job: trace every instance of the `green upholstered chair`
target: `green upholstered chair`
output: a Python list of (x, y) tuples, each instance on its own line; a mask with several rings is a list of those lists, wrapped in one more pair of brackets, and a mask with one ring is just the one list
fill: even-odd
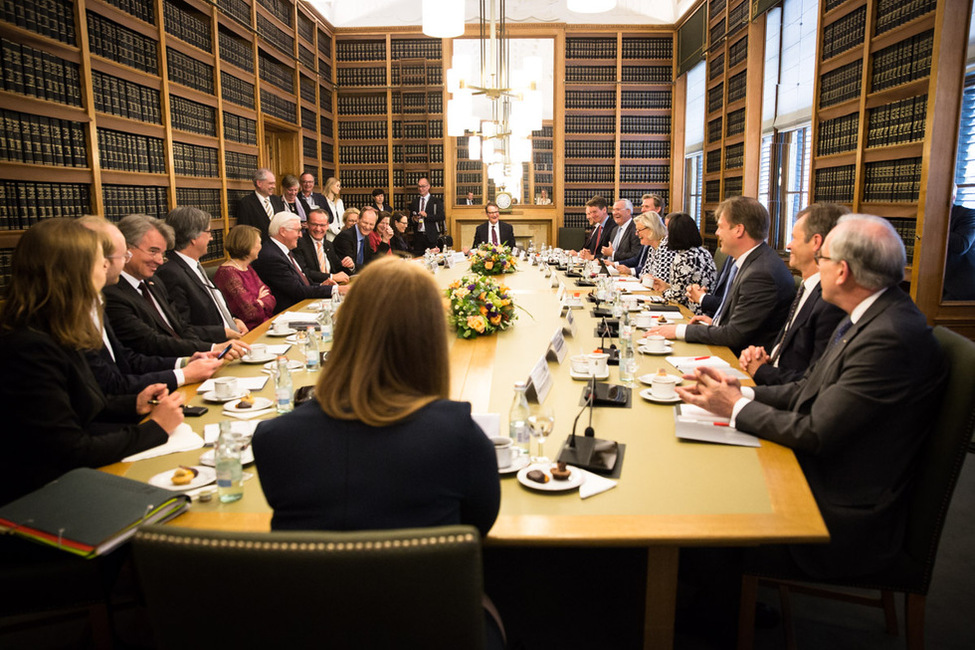
[[(788, 603), (789, 591), (833, 598), (859, 604), (883, 608), (886, 614), (887, 632), (895, 636), (899, 632), (893, 593), (905, 593), (906, 637), (908, 650), (923, 649), (925, 601), (929, 588), (944, 523), (955, 486), (963, 464), (975, 424), (975, 343), (941, 326), (933, 330), (950, 363), (950, 372), (945, 395), (935, 426), (921, 449), (915, 487), (912, 494), (904, 548), (889, 569), (879, 574), (816, 584), (799, 581), (788, 575), (761, 576), (747, 575), (743, 578), (739, 628), (739, 650), (751, 648), (753, 643), (755, 602), (758, 584), (778, 586), (781, 595), (788, 647), (795, 647)], [(828, 587), (880, 590), (877, 597), (856, 595)]]
[(585, 228), (569, 227), (559, 227), (558, 234), (558, 247), (567, 250), (580, 250), (585, 244)]
[(162, 648), (353, 648), (357, 649), (414, 648), (437, 649), (482, 648), (485, 643), (481, 549), (477, 530), (468, 526), (364, 532), (286, 532), (252, 533), (219, 532), (151, 525), (141, 530), (133, 540), (135, 561), (157, 640)]

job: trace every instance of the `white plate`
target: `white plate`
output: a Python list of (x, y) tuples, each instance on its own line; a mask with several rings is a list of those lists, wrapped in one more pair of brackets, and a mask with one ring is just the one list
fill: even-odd
[[(287, 364), (289, 370), (301, 370), (305, 368), (305, 364), (301, 361), (297, 360), (289, 360)], [(276, 361), (272, 361), (264, 364), (264, 368), (267, 370), (275, 370), (277, 366)]]
[(658, 356), (667, 355), (672, 354), (673, 349), (673, 345), (667, 345), (665, 350), (661, 351), (653, 351), (646, 347), (641, 345), (638, 349), (642, 354)]
[(210, 402), (221, 403), (232, 401), (236, 399), (239, 399), (245, 396), (247, 391), (245, 390), (231, 396), (225, 397), (221, 397), (216, 394), (216, 391), (209, 391), (202, 394), (202, 398), (206, 401)]
[(499, 468), (499, 474), (506, 475), (519, 471), (530, 464), (530, 456), (523, 454), (518, 456), (510, 466), (503, 468)]
[(649, 388), (641, 391), (640, 396), (646, 400), (654, 403), (663, 404), (672, 404), (681, 403), (681, 398), (675, 394), (672, 398), (663, 398), (655, 396)]
[(294, 328), (289, 327), (283, 330), (276, 331), (270, 328), (268, 329), (267, 334), (268, 336), (277, 337), (283, 337), (288, 336), (297, 332)]
[[(523, 468), (518, 472), (517, 477), (518, 481), (523, 485), (529, 488), (541, 491), (549, 491), (554, 492), (571, 490), (576, 488), (584, 482), (584, 476), (580, 470), (572, 466), (566, 466), (570, 473), (568, 480), (562, 481), (551, 479), (551, 467), (555, 464), (550, 464), (547, 466), (532, 464)], [(527, 478), (527, 473), (535, 469), (541, 469), (550, 479), (547, 483), (538, 483)]]
[(268, 354), (262, 357), (254, 357), (247, 355), (241, 357), (241, 361), (245, 363), (252, 364), (262, 364), (277, 359), (276, 355), (272, 354)]
[[(198, 462), (202, 465), (209, 467), (213, 467), (215, 463), (215, 449), (211, 449), (201, 454)], [(254, 462), (253, 448), (249, 444), (242, 452), (242, 456), (241, 461), (243, 465), (246, 465)]]
[[(578, 373), (570, 368), (570, 377), (577, 380), (588, 380), (592, 378), (592, 374), (588, 372), (582, 373)], [(607, 366), (606, 372), (602, 374), (597, 374), (595, 377), (596, 380), (605, 380), (609, 378), (609, 370)]]
[[(648, 386), (652, 385), (650, 380), (658, 373), (649, 373), (636, 378), (642, 383)], [(675, 375), (670, 375), (677, 379), (676, 385), (680, 385), (684, 379)]]
[(184, 491), (202, 487), (216, 481), (216, 471), (212, 468), (201, 466), (192, 466), (198, 471), (198, 475), (191, 481), (187, 484), (181, 485), (174, 485), (171, 479), (176, 468), (168, 470), (152, 477), (147, 481), (150, 485), (174, 491)]
[(312, 302), (305, 307), (306, 310), (315, 311), (319, 311), (323, 305), (319, 302)]
[(270, 408), (274, 404), (272, 400), (262, 397), (253, 397), (253, 406), (249, 408), (236, 408), (240, 401), (240, 400), (230, 402), (224, 405), (224, 410), (235, 413), (250, 413)]

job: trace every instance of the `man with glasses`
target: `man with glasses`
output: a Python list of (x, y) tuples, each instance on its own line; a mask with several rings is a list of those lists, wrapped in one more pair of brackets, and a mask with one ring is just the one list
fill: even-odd
[(512, 225), (500, 220), (500, 210), (496, 203), (490, 202), (484, 207), (487, 215), (487, 221), (477, 226), (472, 248), (476, 248), (484, 243), (507, 246), (512, 249), (516, 244)]
[(424, 177), (419, 179), (417, 186), (420, 194), (410, 202), (410, 213), (412, 217), (414, 236), (413, 241), (415, 252), (422, 255), (426, 249), (438, 248), (438, 240), (444, 228), (445, 220), (445, 210), (442, 200), (430, 194), (430, 181)]
[(307, 236), (300, 237), (293, 253), (306, 276), (312, 282), (330, 284), (344, 284), (348, 282), (348, 273), (355, 269), (354, 261), (349, 257), (340, 260), (335, 251), (333, 245), (326, 237), (329, 225), (328, 214), (321, 208), (316, 208), (309, 213), (307, 223)]
[(334, 286), (312, 282), (304, 273), (293, 253), (302, 234), (301, 222), (297, 216), (285, 210), (274, 215), (268, 227), (269, 237), (264, 239), (260, 252), (252, 267), (268, 287), (276, 300), (275, 313), (288, 309), (296, 303), (309, 298), (330, 298), (334, 289), (344, 294), (348, 286)]
[(300, 192), (299, 196), (305, 203), (310, 210), (321, 208), (325, 205), (325, 197), (321, 194), (314, 191), (316, 180), (315, 176), (311, 172), (306, 172), (300, 175)]
[(249, 348), (237, 340), (230, 340), (223, 325), (194, 325), (187, 322), (173, 305), (164, 282), (154, 278), (157, 270), (166, 260), (164, 252), (174, 244), (173, 230), (165, 221), (143, 214), (133, 214), (125, 217), (117, 224), (125, 239), (131, 257), (124, 265), (119, 282), (115, 286), (105, 286), (106, 313), (120, 341), (127, 346), (144, 354), (167, 356), (186, 356), (202, 351), (221, 350), (231, 343), (236, 354), (241, 354)]

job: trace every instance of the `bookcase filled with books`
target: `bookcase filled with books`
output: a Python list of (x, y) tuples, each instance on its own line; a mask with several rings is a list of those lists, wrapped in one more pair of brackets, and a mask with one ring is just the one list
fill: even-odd
[(565, 156), (563, 174), (564, 226), (585, 227), (585, 202), (597, 193), (611, 202), (617, 198), (627, 198), (638, 204), (642, 195), (649, 192), (669, 196), (670, 135), (672, 114), (673, 31), (570, 31), (566, 32), (564, 100), (565, 114)]
[(196, 205), (214, 216), (214, 239), (206, 259), (223, 259), (223, 231), (231, 225), (236, 198), (252, 190), (253, 170), (268, 162), (262, 139), (266, 123), (280, 123), (301, 131), (301, 156), (294, 172), (311, 171), (319, 178), (334, 171), (332, 27), (301, 1), (287, 0), (164, 0), (158, 3), (127, 0), (25, 0), (4, 3), (0, 21), (2, 72), (0, 76), (0, 116), (5, 124), (0, 145), (0, 278), (5, 277), (10, 252), (24, 230), (40, 219), (94, 213), (115, 220), (133, 211), (163, 216), (175, 205)]

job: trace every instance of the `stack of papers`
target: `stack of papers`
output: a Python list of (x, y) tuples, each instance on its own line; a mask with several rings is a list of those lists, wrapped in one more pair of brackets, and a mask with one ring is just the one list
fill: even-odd
[(749, 376), (736, 369), (732, 368), (728, 362), (719, 357), (707, 355), (698, 357), (674, 356), (667, 357), (667, 361), (676, 368), (683, 374), (692, 374), (696, 368), (707, 366), (716, 368), (726, 375), (740, 379), (749, 379)]
[(675, 407), (675, 434), (680, 439), (709, 442), (729, 445), (753, 447), (759, 447), (760, 443), (758, 438), (752, 435), (740, 432), (730, 426), (729, 419), (720, 417), (697, 406), (682, 403)]
[(205, 441), (184, 422), (178, 426), (164, 444), (160, 445), (122, 459), (122, 462), (135, 462), (170, 454), (202, 448)]

